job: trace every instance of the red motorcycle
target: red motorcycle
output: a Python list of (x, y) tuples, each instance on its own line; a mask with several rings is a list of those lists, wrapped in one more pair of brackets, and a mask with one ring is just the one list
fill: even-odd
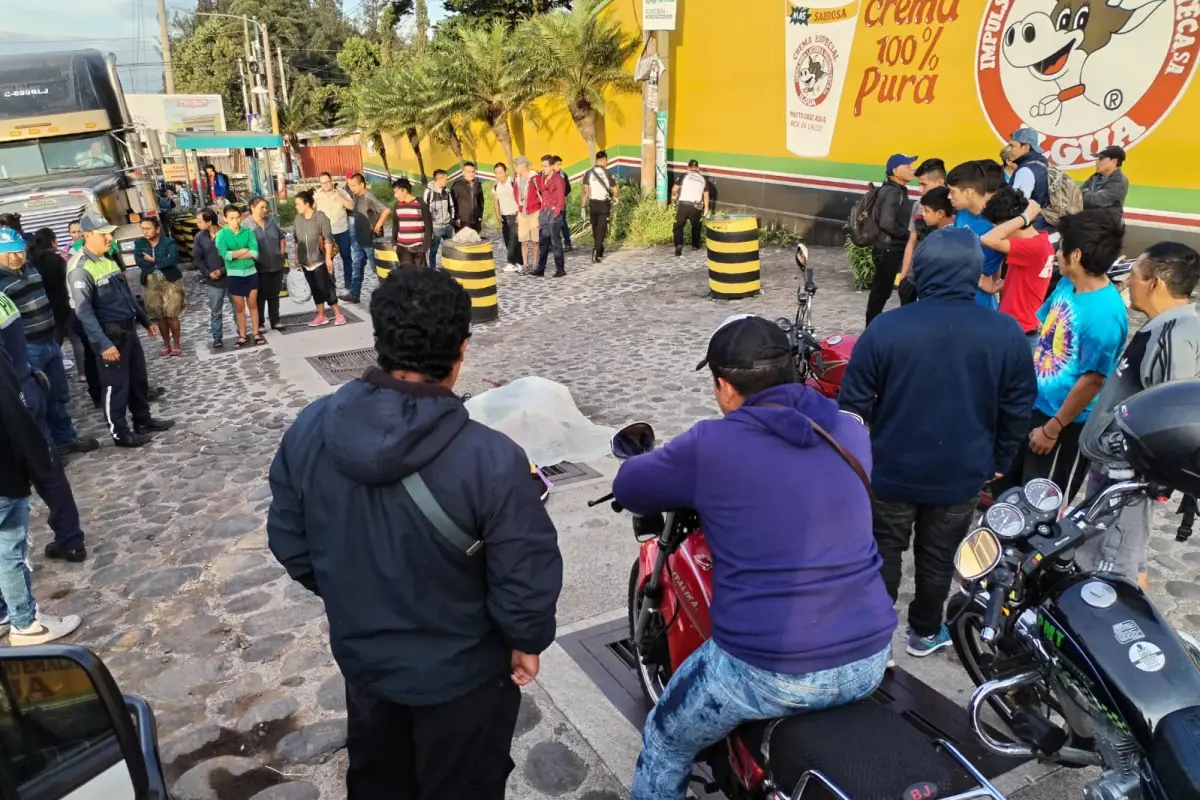
[(794, 319), (780, 318), (775, 322), (787, 332), (792, 343), (796, 368), (802, 382), (826, 396), (836, 399), (853, 349), (859, 337), (853, 334), (835, 334), (820, 340), (816, 339), (812, 315), (817, 290), (813, 269), (808, 266), (808, 251), (801, 242), (797, 245), (796, 262), (805, 280), (797, 291), (797, 309)]
[[(720, 791), (730, 800), (808, 800), (812, 798), (836, 798), (840, 800), (961, 800), (978, 797), (1005, 798), (947, 741), (932, 743), (896, 713), (875, 702), (866, 701), (821, 712), (748, 724), (697, 756), (696, 763), (707, 767), (711, 778), (701, 779), (707, 791)], [(683, 510), (633, 518), (634, 535), (641, 544), (640, 555), (631, 568), (628, 593), (630, 638), (640, 684), (650, 705), (660, 699), (675, 669), (709, 637), (713, 558), (694, 511)], [(652, 427), (638, 422), (613, 437), (613, 454), (621, 460), (653, 450), (656, 441)], [(589, 507), (612, 500), (612, 509), (619, 514), (624, 508), (609, 495), (589, 503)]]

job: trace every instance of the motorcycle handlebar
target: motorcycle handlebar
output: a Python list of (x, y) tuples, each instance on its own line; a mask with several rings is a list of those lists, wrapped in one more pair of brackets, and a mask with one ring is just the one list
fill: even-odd
[(1011, 576), (1006, 567), (1000, 567), (993, 575), (993, 580), (989, 582), (989, 597), (984, 620), (984, 626), (979, 637), (986, 643), (991, 643), (996, 637), (999, 628), (1006, 599), (1011, 588)]
[(805, 290), (810, 294), (815, 292), (816, 288), (814, 274), (815, 270), (809, 266), (806, 272)]

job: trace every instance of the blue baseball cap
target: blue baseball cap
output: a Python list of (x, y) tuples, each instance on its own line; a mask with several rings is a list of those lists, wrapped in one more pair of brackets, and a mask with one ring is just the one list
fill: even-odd
[(1041, 135), (1031, 127), (1023, 127), (1016, 130), (1012, 135), (1012, 141), (1028, 146), (1036, 152), (1040, 153), (1044, 151), (1040, 144)]
[(26, 251), (26, 243), (22, 235), (18, 232), (10, 228), (0, 228), (0, 253), (14, 253)]
[(891, 155), (886, 164), (886, 175), (891, 176), (896, 168), (903, 166), (910, 165), (914, 163), (918, 160), (919, 156), (910, 156), (900, 153)]

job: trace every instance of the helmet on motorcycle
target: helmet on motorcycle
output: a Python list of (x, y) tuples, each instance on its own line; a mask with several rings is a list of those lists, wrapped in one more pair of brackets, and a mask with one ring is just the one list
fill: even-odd
[(1188, 495), (1200, 495), (1200, 380), (1168, 382), (1139, 392), (1117, 408), (1114, 422), (1125, 438), (1126, 459), (1137, 471), (1149, 479)]

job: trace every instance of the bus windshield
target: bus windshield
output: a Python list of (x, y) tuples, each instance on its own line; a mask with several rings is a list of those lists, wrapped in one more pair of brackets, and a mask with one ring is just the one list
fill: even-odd
[(94, 134), (86, 136), (15, 143), (0, 146), (0, 179), (15, 179), (87, 169), (96, 169), (116, 166), (118, 162), (112, 141), (107, 134)]

